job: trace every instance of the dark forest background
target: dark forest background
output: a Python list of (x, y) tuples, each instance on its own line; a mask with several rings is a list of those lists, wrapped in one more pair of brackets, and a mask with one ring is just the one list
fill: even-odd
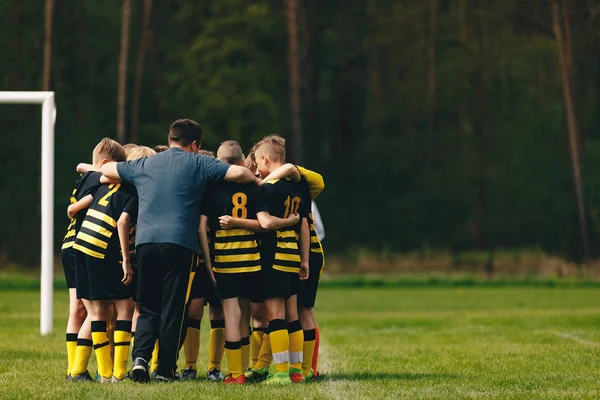
[[(236, 139), (247, 149), (265, 134), (279, 133), (289, 139), (289, 160), (323, 173), (327, 186), (318, 203), (327, 228), (326, 251), (340, 254), (366, 250), (378, 255), (436, 248), (453, 253), (532, 247), (579, 262), (596, 255), (600, 213), (600, 0), (202, 0), (0, 0), (0, 90), (52, 90), (56, 92), (56, 250), (68, 224), (65, 209), (76, 178), (75, 163), (90, 160), (93, 146), (104, 136), (147, 145), (165, 144), (169, 123), (181, 117), (196, 119), (207, 131), (203, 147), (214, 151), (222, 140)], [(0, 106), (1, 144), (0, 259), (36, 266), (39, 260), (40, 164), (40, 106)], [(581, 198), (578, 204), (576, 169), (580, 170)]]

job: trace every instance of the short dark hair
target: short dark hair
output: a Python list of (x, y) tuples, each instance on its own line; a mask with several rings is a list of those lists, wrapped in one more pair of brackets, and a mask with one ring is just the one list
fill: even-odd
[(189, 119), (179, 119), (172, 124), (169, 131), (168, 139), (169, 143), (175, 142), (185, 147), (191, 145), (195, 140), (200, 147), (203, 139), (203, 128), (196, 122)]
[(221, 144), (217, 152), (218, 159), (228, 164), (234, 165), (244, 160), (244, 155), (240, 146), (238, 142), (233, 140), (227, 140)]

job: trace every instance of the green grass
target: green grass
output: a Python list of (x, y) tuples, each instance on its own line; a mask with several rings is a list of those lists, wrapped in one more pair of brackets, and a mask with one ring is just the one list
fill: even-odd
[[(321, 366), (327, 378), (317, 383), (274, 388), (261, 386), (231, 387), (202, 381), (187, 383), (136, 385), (130, 382), (118, 385), (74, 384), (63, 381), (66, 365), (63, 328), (67, 314), (67, 296), (63, 290), (55, 295), (55, 335), (39, 337), (39, 297), (36, 291), (0, 291), (0, 398), (33, 398), (148, 399), (153, 398), (296, 399), (354, 399), (358, 398), (425, 399), (600, 399), (600, 291), (592, 288), (382, 288), (325, 288), (321, 291), (317, 311), (323, 338)], [(207, 334), (204, 320), (200, 360), (206, 360)], [(96, 370), (92, 357), (91, 370)]]

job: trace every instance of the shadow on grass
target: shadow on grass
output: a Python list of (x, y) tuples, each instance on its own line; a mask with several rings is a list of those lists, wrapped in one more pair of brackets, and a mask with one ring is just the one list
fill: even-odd
[(316, 382), (329, 381), (363, 381), (386, 380), (400, 380), (407, 381), (426, 380), (457, 379), (462, 376), (455, 374), (416, 373), (404, 373), (400, 372), (396, 373), (384, 372), (380, 373), (376, 372), (358, 372), (354, 373), (350, 372), (334, 372), (336, 373), (325, 374), (321, 374)]

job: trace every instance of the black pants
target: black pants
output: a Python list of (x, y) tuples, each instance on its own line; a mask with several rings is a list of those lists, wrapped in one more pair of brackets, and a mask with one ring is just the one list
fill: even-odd
[(184, 329), (184, 322), (187, 316), (186, 302), (190, 286), (190, 274), (196, 263), (196, 256), (193, 251), (178, 245), (166, 243), (158, 244), (142, 244), (136, 248), (136, 255), (138, 266), (138, 290), (137, 301), (140, 311), (136, 330), (134, 346), (132, 355), (133, 359), (140, 357), (147, 361), (150, 360), (156, 339), (159, 339), (158, 374), (168, 377), (173, 377), (173, 369), (176, 364)]

